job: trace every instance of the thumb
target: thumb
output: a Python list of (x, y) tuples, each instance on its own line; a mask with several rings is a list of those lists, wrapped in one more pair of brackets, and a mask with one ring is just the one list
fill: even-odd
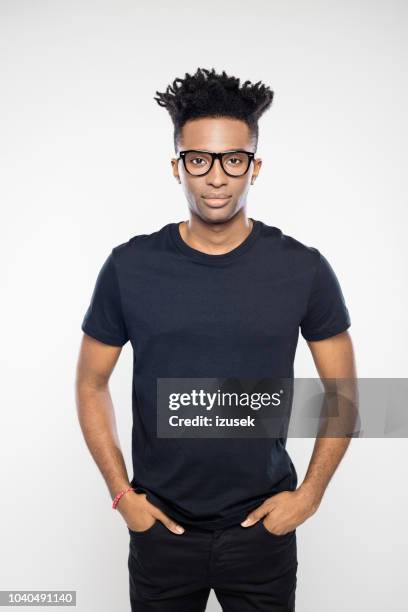
[(246, 518), (241, 524), (244, 528), (245, 527), (251, 526), (260, 520), (265, 516), (267, 515), (269, 511), (270, 511), (265, 504), (263, 504), (255, 510), (249, 513)]
[(153, 516), (162, 522), (169, 530), (178, 535), (184, 533), (184, 528), (177, 523), (156, 507)]
[(149, 509), (150, 514), (158, 520), (160, 520), (169, 530), (178, 535), (184, 533), (184, 528), (179, 525), (169, 517), (161, 510), (156, 506), (147, 500), (147, 497), (145, 493), (142, 493), (145, 499), (145, 501)]

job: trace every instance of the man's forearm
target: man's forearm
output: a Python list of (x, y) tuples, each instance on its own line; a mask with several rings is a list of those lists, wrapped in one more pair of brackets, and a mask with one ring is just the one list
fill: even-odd
[(304, 479), (300, 488), (305, 491), (310, 495), (313, 505), (317, 508), (320, 503), (326, 488), (331, 478), (344, 455), (350, 442), (350, 438), (342, 437), (331, 438), (327, 437), (320, 437), (316, 439), (311, 459)]
[(87, 384), (78, 384), (77, 389), (77, 409), (80, 425), (87, 445), (106, 482), (112, 499), (121, 490), (129, 486), (128, 474), (118, 438), (114, 410), (108, 385), (93, 387)]

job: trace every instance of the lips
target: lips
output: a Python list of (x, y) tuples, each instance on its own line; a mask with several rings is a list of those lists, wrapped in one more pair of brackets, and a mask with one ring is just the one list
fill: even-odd
[(203, 196), (203, 200), (204, 199), (206, 204), (212, 207), (216, 208), (221, 207), (228, 203), (231, 198), (231, 196), (222, 197), (218, 196), (214, 197), (207, 197)]

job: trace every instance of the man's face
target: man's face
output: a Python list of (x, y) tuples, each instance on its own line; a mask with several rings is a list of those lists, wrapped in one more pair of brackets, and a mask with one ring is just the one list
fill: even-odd
[[(250, 163), (247, 173), (242, 176), (234, 177), (227, 175), (222, 168), (219, 158), (215, 160), (210, 172), (203, 176), (193, 176), (186, 171), (182, 160), (177, 161), (174, 157), (171, 161), (174, 175), (182, 185), (191, 212), (199, 216), (203, 221), (211, 223), (219, 223), (228, 220), (246, 205), (247, 193), (259, 172), (262, 162), (259, 158)], [(190, 149), (217, 152), (229, 151), (238, 149), (255, 152), (249, 128), (245, 122), (237, 119), (227, 117), (217, 118), (210, 118), (206, 117), (189, 121), (183, 126), (178, 143), (177, 152)], [(212, 198), (228, 198), (226, 199), (210, 199)]]

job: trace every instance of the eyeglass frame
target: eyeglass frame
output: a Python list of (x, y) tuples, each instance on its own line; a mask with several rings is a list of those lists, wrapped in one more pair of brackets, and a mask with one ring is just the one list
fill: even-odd
[[(246, 175), (248, 171), (252, 161), (254, 161), (255, 153), (241, 149), (236, 149), (228, 151), (220, 152), (217, 153), (204, 150), (189, 149), (191, 150), (184, 150), (179, 152), (179, 156), (176, 161), (182, 159), (184, 167), (187, 173), (192, 176), (204, 176), (208, 174), (211, 170), (214, 164), (215, 159), (219, 159), (221, 167), (225, 174), (234, 178), (240, 178)], [(185, 157), (187, 153), (191, 153), (189, 152), (204, 153), (211, 155), (212, 160), (209, 169), (205, 172), (201, 174), (193, 174), (187, 169)], [(248, 164), (246, 169), (244, 173), (237, 175), (231, 174), (226, 171), (223, 164), (223, 156), (232, 153), (244, 153), (248, 155)]]

